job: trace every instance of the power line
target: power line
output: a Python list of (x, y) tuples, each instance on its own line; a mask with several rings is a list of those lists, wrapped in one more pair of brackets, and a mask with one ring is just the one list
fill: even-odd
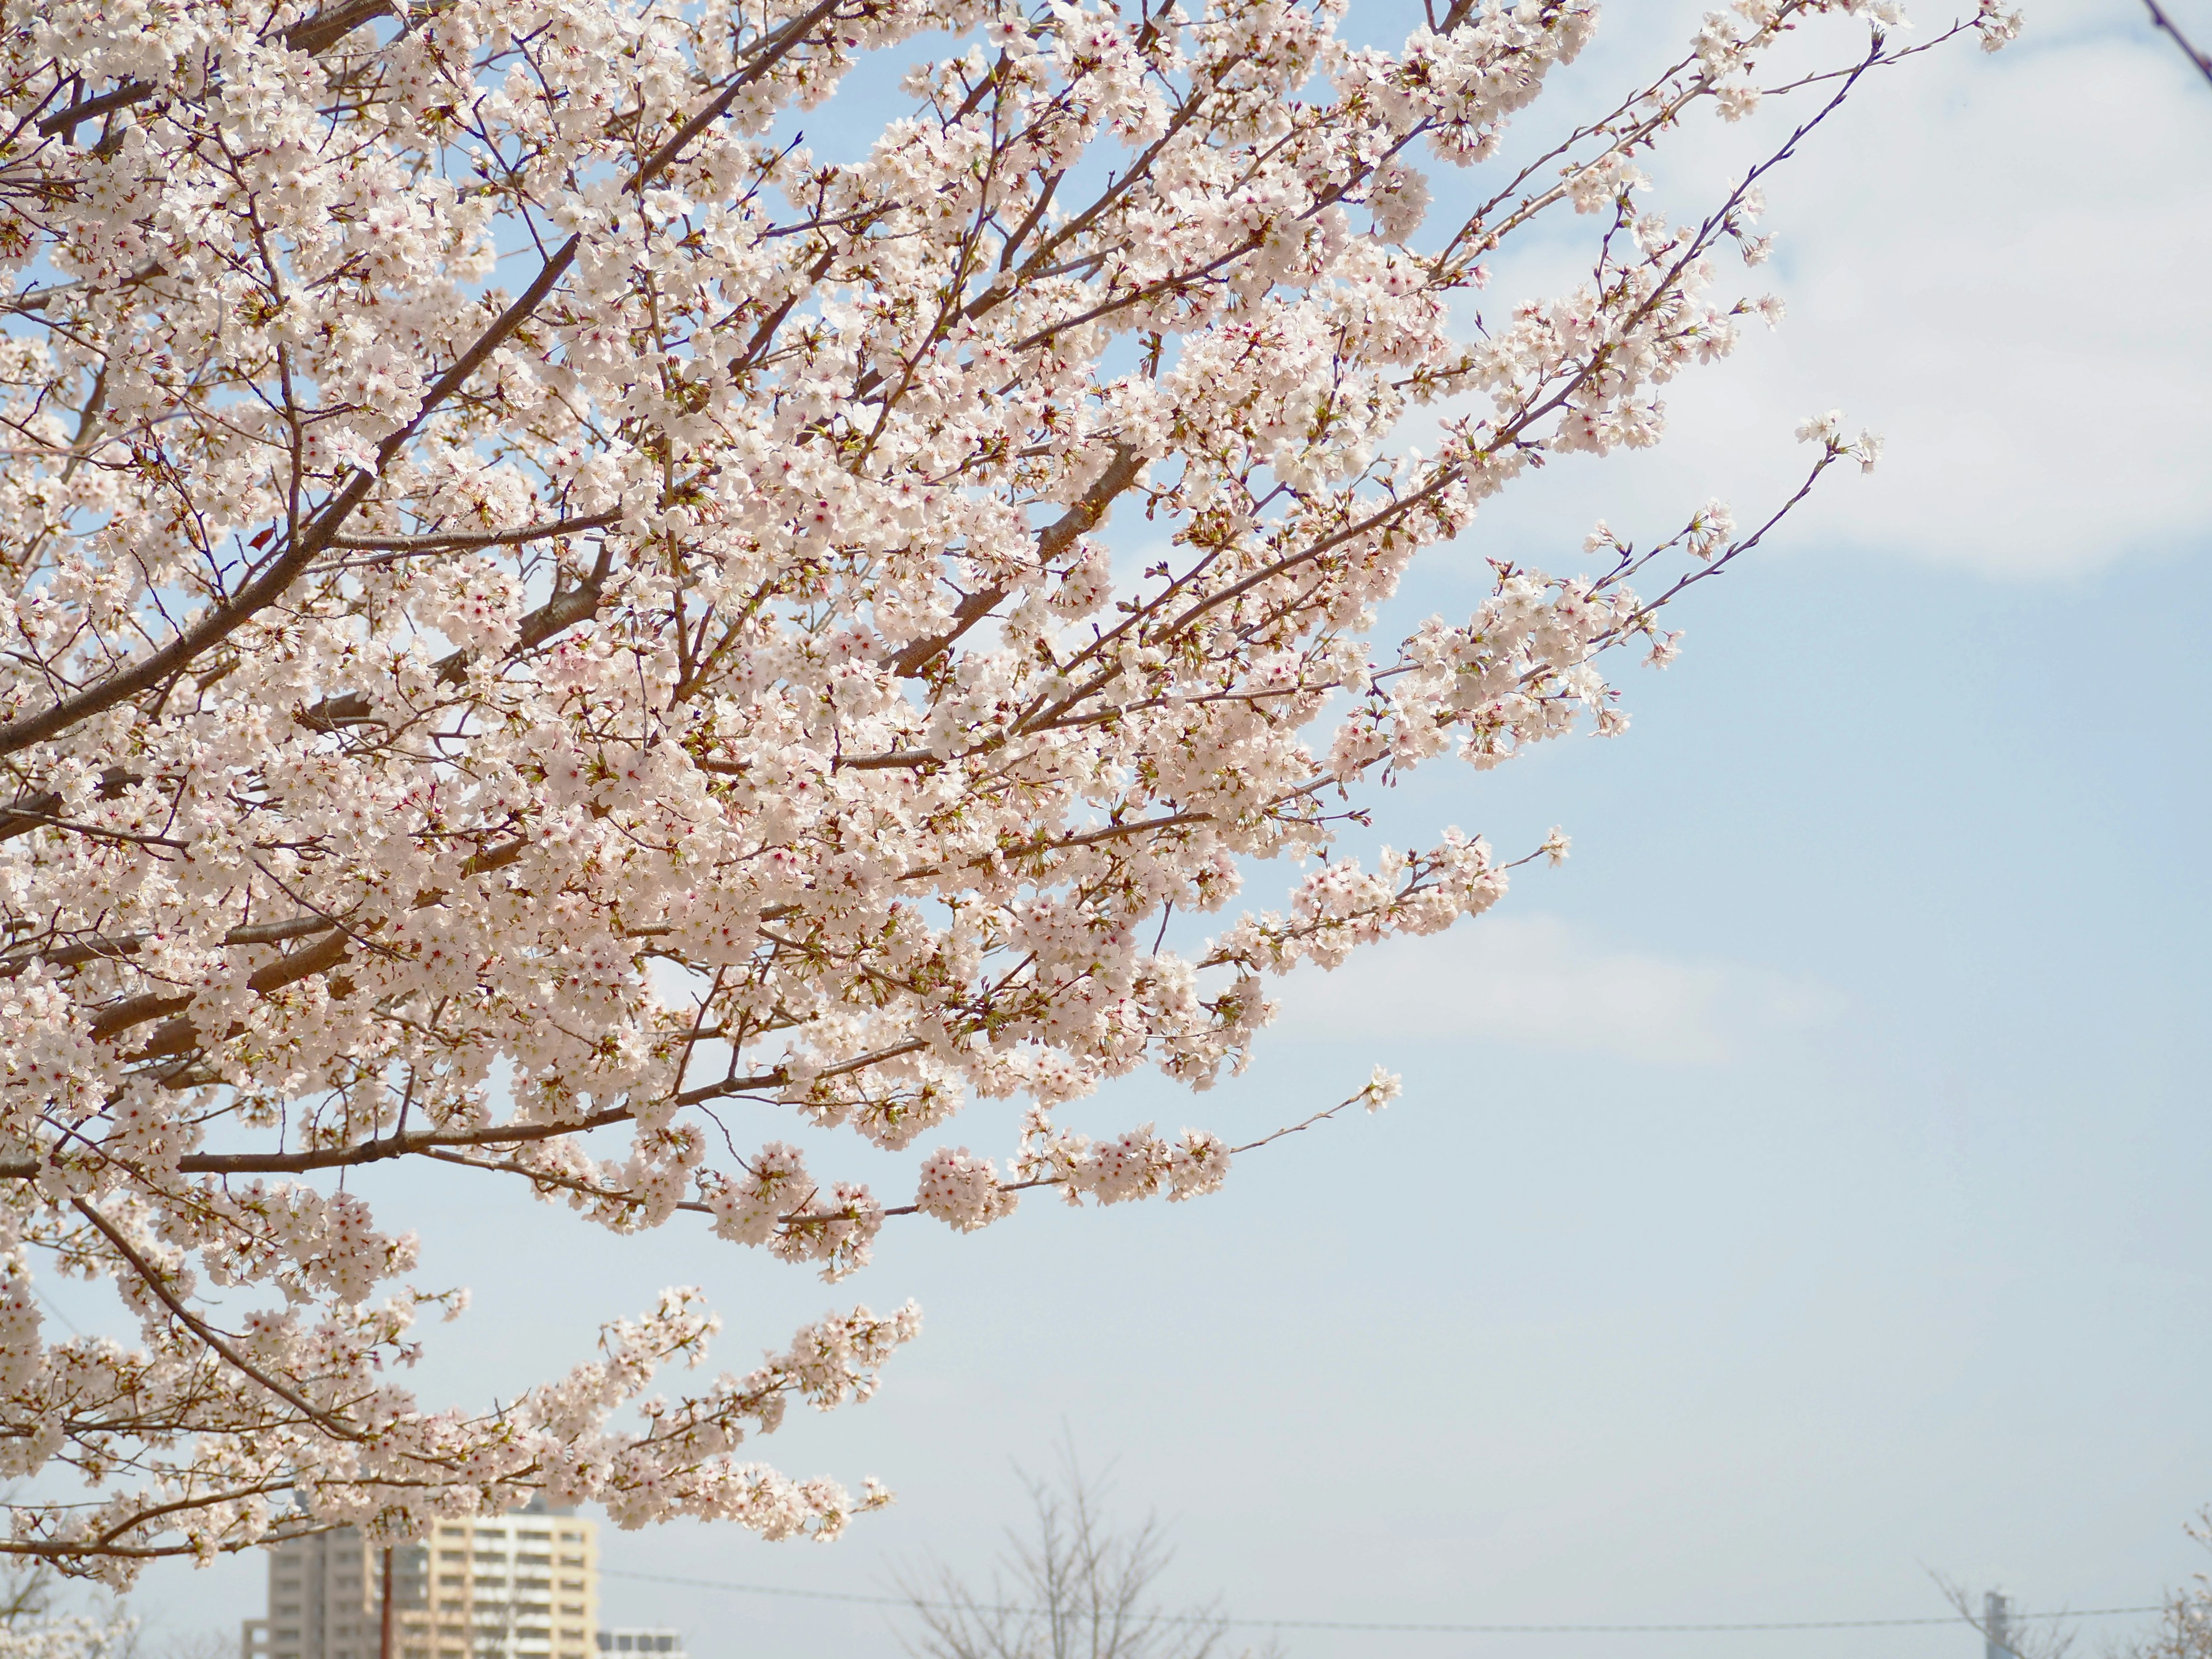
[[(1204, 1614), (1164, 1615), (1154, 1623), (1194, 1623), (1251, 1628), (1381, 1632), (1509, 1634), (1696, 1633), (1892, 1628), (1972, 1623), (1955, 1613), (1946, 1616), (1859, 1620), (1662, 1624), (1427, 1624), (1279, 1619), (1216, 1618)], [(601, 1576), (741, 1593), (867, 1605), (1017, 1614), (1041, 1613), (1042, 1609), (740, 1583), (602, 1568)], [(2014, 1619), (2082, 1619), (2161, 1612), (2161, 1605), (2014, 1614)]]
[(82, 1337), (82, 1334), (65, 1313), (38, 1284), (35, 1280), (31, 1280), (31, 1285), (34, 1297), (75, 1335)]

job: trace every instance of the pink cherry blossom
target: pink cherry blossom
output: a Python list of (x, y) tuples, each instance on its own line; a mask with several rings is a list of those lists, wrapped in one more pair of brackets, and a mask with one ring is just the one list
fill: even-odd
[[(11, 0), (0, 43), (1, 420), (0, 520), (0, 1481), (37, 1479), (3, 1547), (123, 1585), (152, 1556), (214, 1554), (340, 1522), (394, 1537), (544, 1493), (639, 1526), (684, 1516), (828, 1538), (887, 1494), (782, 1475), (749, 1457), (795, 1399), (824, 1411), (866, 1397), (920, 1316), (833, 1310), (750, 1371), (690, 1379), (717, 1327), (694, 1291), (606, 1326), (597, 1353), (516, 1400), (440, 1409), (404, 1385), (423, 1313), (457, 1314), (461, 1295), (418, 1288), (416, 1241), (337, 1183), (348, 1168), (413, 1158), (527, 1190), (617, 1234), (676, 1224), (842, 1279), (894, 1217), (980, 1231), (1041, 1186), (1079, 1206), (1212, 1193), (1243, 1151), (1205, 1127), (1079, 1131), (1067, 1109), (1146, 1067), (1202, 1091), (1249, 1061), (1284, 973), (1479, 915), (1565, 833), (1509, 858), (1458, 830), (1361, 862), (1337, 836), (1393, 775), (1448, 756), (1486, 769), (1567, 732), (1623, 727), (1608, 650), (1674, 654), (1656, 613), (1763, 537), (1709, 503), (1672, 537), (1499, 562), (1473, 611), (1379, 638), (1376, 618), (1416, 558), (1468, 532), (1487, 500), (1550, 457), (1655, 444), (1674, 377), (1723, 358), (1770, 298), (1720, 293), (1714, 253), (1752, 237), (1764, 179), (1863, 77), (1900, 59), (1890, 0), (1742, 0), (1595, 123), (1538, 130), (1547, 78), (1592, 37), (1594, 0), (1450, 0), (1394, 52), (1340, 40), (1341, 0), (1061, 1), (728, 0)], [(1643, 161), (1696, 112), (1765, 119), (1790, 100), (1802, 128), (1732, 191), (1677, 219), (1655, 203)], [(785, 136), (865, 58), (928, 40), (898, 114), (857, 161), (829, 161)], [(910, 1203), (738, 1134), (738, 1103), (915, 1157)], [(1480, 312), (1487, 257), (1557, 223), (1589, 250), (1574, 281)], [(104, 1279), (141, 1328), (137, 1346), (49, 1329), (35, 1275)], [(1021, 1137), (994, 1155), (943, 1144), (971, 1102), (1020, 1097)], [(1785, 32), (1828, 41), (1835, 73), (1768, 87), (1761, 66)], [(1807, 483), (1878, 446), (1820, 418)], [(1937, 39), (2008, 39), (2018, 19), (1986, 3)], [(1290, 869), (1272, 908), (1245, 884)], [(1343, 1106), (1396, 1093), (1380, 1071)]]

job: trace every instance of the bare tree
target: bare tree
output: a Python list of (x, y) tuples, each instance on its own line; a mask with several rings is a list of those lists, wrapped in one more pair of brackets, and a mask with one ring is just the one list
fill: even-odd
[(51, 1590), (56, 1573), (44, 1562), (11, 1562), (0, 1577), (0, 1630), (11, 1630), (45, 1615), (50, 1609)]
[(2065, 1613), (2033, 1615), (2032, 1620), (2012, 1609), (2005, 1615), (1992, 1619), (1985, 1604), (1980, 1607), (1965, 1586), (1930, 1570), (1930, 1577), (1963, 1620), (1980, 1633), (1996, 1650), (2018, 1659), (2065, 1659), (2074, 1650), (2077, 1632), (2067, 1624)]
[[(1109, 1479), (1085, 1475), (1072, 1446), (1064, 1449), (1056, 1480), (1024, 1476), (1034, 1513), (1029, 1534), (1007, 1529), (1008, 1547), (993, 1571), (988, 1595), (978, 1595), (950, 1568), (938, 1563), (920, 1577), (902, 1574), (898, 1584), (922, 1631), (919, 1638), (899, 1637), (908, 1653), (932, 1659), (1229, 1659), (1230, 1622), (1218, 1599), (1200, 1606), (1169, 1612), (1154, 1600), (1155, 1589), (1174, 1558), (1165, 1527), (1153, 1513), (1134, 1524), (1119, 1524), (1108, 1514)], [(1272, 1640), (1264, 1650), (1242, 1649), (1243, 1659), (1280, 1653)]]
[(55, 1611), (53, 1593), (62, 1575), (51, 1562), (17, 1560), (0, 1571), (0, 1659), (131, 1659), (137, 1631), (135, 1621), (118, 1613), (61, 1615)]

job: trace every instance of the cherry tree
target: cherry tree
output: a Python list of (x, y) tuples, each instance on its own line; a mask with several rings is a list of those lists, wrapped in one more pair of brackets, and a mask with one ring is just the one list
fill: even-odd
[(58, 1614), (52, 1607), (52, 1595), (59, 1573), (50, 1561), (17, 1558), (0, 1571), (0, 1659), (130, 1659), (137, 1645), (137, 1621), (119, 1615), (103, 1617), (95, 1613)]
[[(22, 1481), (5, 1551), (123, 1585), (150, 1558), (214, 1554), (337, 1523), (389, 1537), (543, 1493), (636, 1526), (683, 1515), (828, 1537), (885, 1494), (777, 1474), (741, 1449), (798, 1401), (823, 1409), (866, 1395), (919, 1315), (856, 1306), (802, 1329), (757, 1370), (656, 1393), (716, 1328), (696, 1291), (606, 1327), (596, 1355), (489, 1410), (424, 1406), (400, 1382), (420, 1318), (459, 1297), (412, 1285), (416, 1246), (342, 1179), (369, 1165), (428, 1161), (538, 1194), (619, 1235), (677, 1222), (842, 1279), (895, 1217), (978, 1231), (1043, 1188), (1078, 1206), (1208, 1194), (1242, 1151), (1206, 1129), (1079, 1133), (1066, 1109), (1140, 1067), (1202, 1090), (1249, 1057), (1277, 975), (1484, 911), (1527, 857), (1457, 831), (1360, 863), (1334, 845), (1377, 785), (1433, 758), (1493, 767), (1542, 739), (1625, 723), (1600, 663), (1616, 646), (1670, 657), (1661, 611), (1874, 441), (1814, 419), (1805, 488), (1745, 532), (1717, 502), (1648, 545), (1600, 532), (1541, 567), (1502, 556), (1474, 614), (1378, 638), (1377, 610), (1428, 549), (1473, 549), (1481, 504), (1549, 457), (1654, 443), (1666, 385), (1778, 307), (1728, 290), (1718, 255), (1758, 262), (1763, 181), (1869, 74), (1948, 41), (2002, 45), (2018, 21), (1996, 5), (1910, 35), (1893, 0), (1741, 0), (1601, 112), (1530, 135), (1540, 93), (1597, 27), (1592, 0), (1439, 0), (1395, 51), (1348, 44), (1332, 0), (9, 0), (0, 66), (0, 1478)], [(1689, 119), (1743, 117), (1763, 96), (1795, 101), (1766, 158), (1680, 219), (1653, 205), (1644, 161)], [(905, 65), (902, 112), (851, 161), (810, 154), (794, 119), (880, 58)], [(1576, 282), (1486, 313), (1486, 258), (1560, 219), (1589, 233)], [(913, 1154), (914, 1188), (878, 1194), (773, 1139), (780, 1116)], [(40, 1273), (108, 1284), (141, 1336), (57, 1338), (41, 1312)], [(975, 1153), (951, 1128), (964, 1105), (1018, 1100), (1018, 1138)], [(1824, 67), (1768, 67), (1791, 35), (1816, 42)], [(1291, 870), (1266, 906), (1242, 896), (1267, 868)]]
[[(2157, 1628), (2118, 1650), (2128, 1659), (2212, 1659), (2212, 1572), (2198, 1571), (2187, 1587), (2166, 1591)], [(2185, 1528), (2192, 1540), (2212, 1553), (2212, 1506), (2206, 1506)]]

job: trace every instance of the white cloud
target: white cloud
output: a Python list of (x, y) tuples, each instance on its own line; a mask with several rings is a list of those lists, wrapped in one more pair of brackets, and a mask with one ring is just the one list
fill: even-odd
[[(2136, 15), (2041, 0), (2020, 44), (1997, 55), (1945, 49), (1891, 71), (1863, 91), (1768, 183), (1769, 228), (1780, 232), (1775, 266), (1720, 271), (1723, 291), (1780, 291), (1790, 313), (1777, 336), (1754, 326), (1729, 363), (1687, 375), (1668, 392), (1674, 433), (1658, 453), (1553, 470), (1498, 504), (1492, 529), (1563, 538), (1601, 513), (1649, 534), (1717, 490), (1747, 519), (1784, 493), (1808, 457), (1788, 440), (1798, 418), (1832, 407), (1887, 435), (1888, 457), (1873, 478), (1838, 477), (1793, 532), (2029, 579), (2080, 573), (2212, 532), (2212, 93)], [(1719, 178), (1740, 173), (1759, 132), (1699, 118), (1685, 129), (1656, 203), (1686, 215)], [(1671, 15), (1626, 17), (1616, 59), (1660, 51), (1680, 29)], [(1501, 266), (1498, 294), (1572, 279), (1553, 247), (1520, 266)]]
[(1333, 973), (1302, 969), (1276, 994), (1284, 1008), (1275, 1030), (1287, 1037), (1331, 1040), (1382, 1037), (1411, 1040), (1480, 1039), (1545, 1048), (1609, 1052), (1636, 1060), (1674, 1065), (1708, 1065), (1725, 1061), (1749, 1041), (1830, 1019), (1840, 1006), (1839, 994), (1815, 981), (1715, 961), (1673, 957), (1618, 948), (1555, 916), (1490, 915), (1434, 936), (1396, 939), (1358, 953)]

